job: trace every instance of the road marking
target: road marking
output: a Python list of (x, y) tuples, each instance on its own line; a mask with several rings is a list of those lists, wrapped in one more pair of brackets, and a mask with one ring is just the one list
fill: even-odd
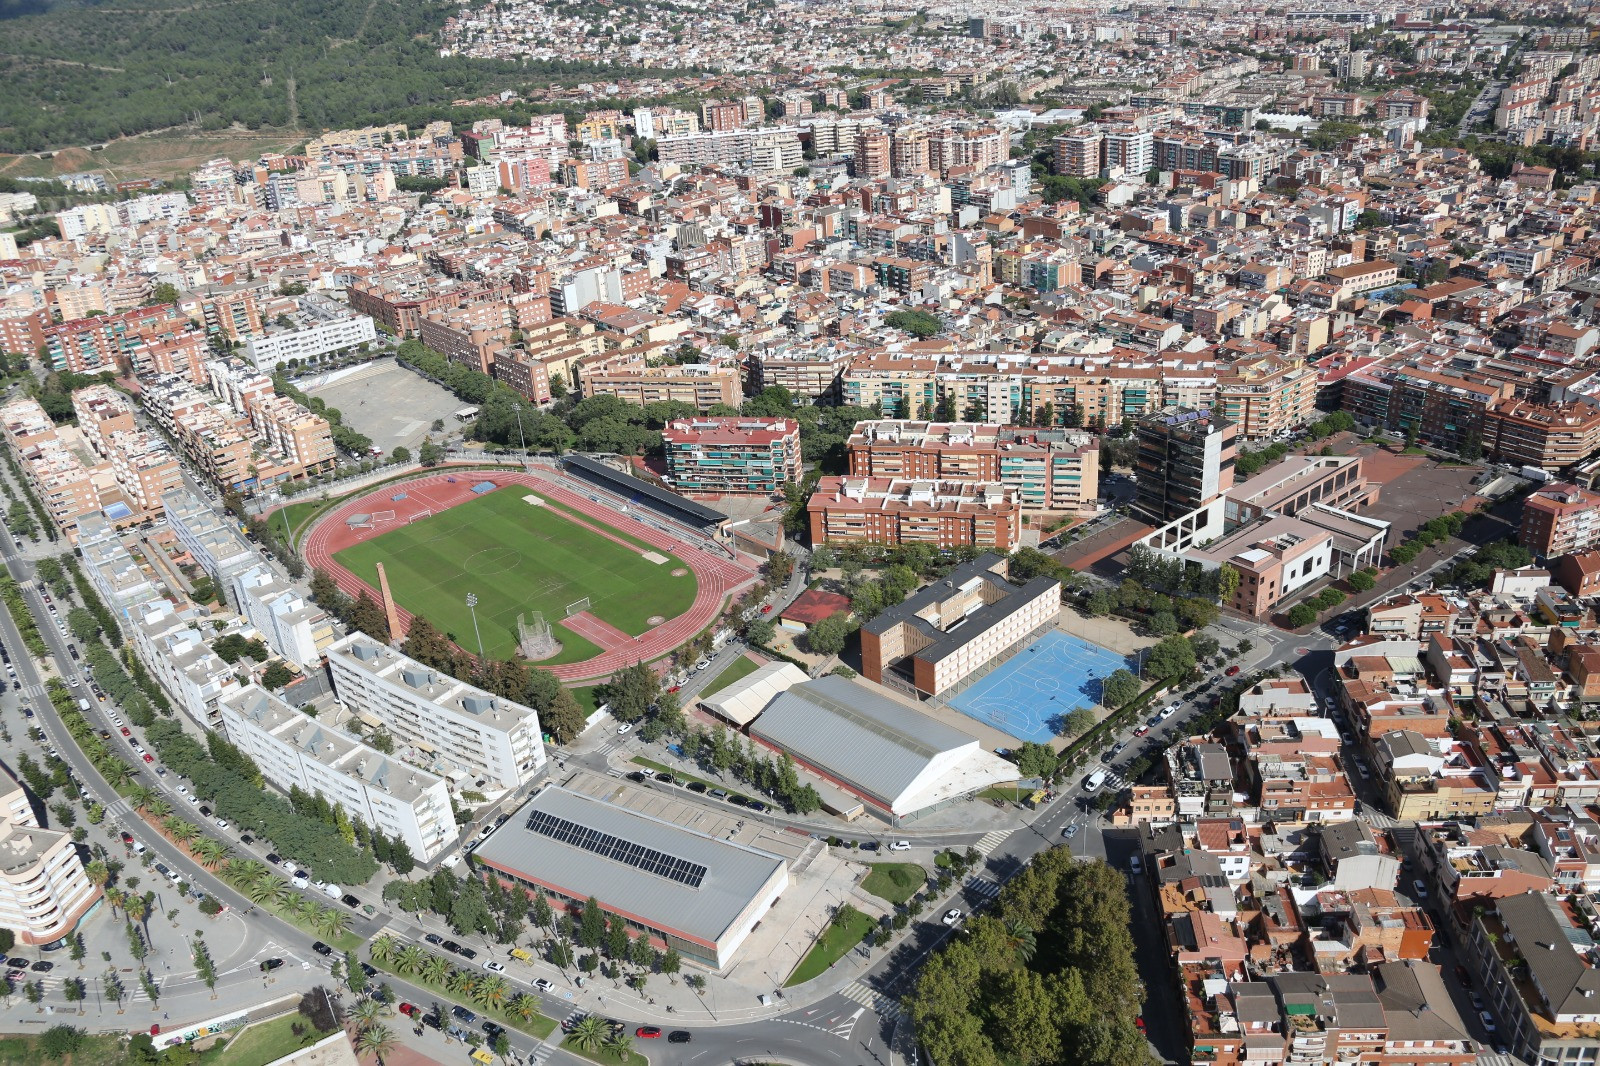
[(890, 1020), (898, 1017), (901, 1012), (900, 1004), (892, 998), (882, 994), (864, 985), (858, 980), (840, 991), (845, 997), (871, 1009), (880, 1016)]
[(974, 846), (976, 851), (981, 855), (986, 857), (994, 851), (1010, 834), (1010, 830), (997, 830), (984, 835)]
[(992, 898), (998, 895), (1001, 890), (1001, 885), (994, 881), (986, 878), (972, 878), (965, 883), (965, 889), (986, 898)]

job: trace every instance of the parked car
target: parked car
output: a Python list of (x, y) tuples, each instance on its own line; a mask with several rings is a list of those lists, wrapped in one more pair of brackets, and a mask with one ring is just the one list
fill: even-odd
[(1240, 671), (1240, 667), (1236, 665), (1231, 665), (1224, 672), (1226, 676), (1231, 677), (1236, 676)]
[(419, 1012), (419, 1008), (408, 1002), (401, 1002), (397, 1008), (400, 1013), (408, 1017), (415, 1018)]
[(888, 850), (893, 851), (906, 851), (911, 849), (911, 845), (909, 841), (901, 840), (892, 842), (888, 846)]
[(639, 1038), (643, 1038), (650, 1039), (662, 1037), (662, 1031), (660, 1027), (654, 1026), (641, 1026), (636, 1029), (635, 1036)]
[(458, 1020), (470, 1024), (476, 1021), (477, 1015), (473, 1012), (462, 1006), (457, 1005), (452, 1007), (452, 1015)]
[(678, 1030), (670, 1033), (668, 1037), (669, 1043), (687, 1043), (691, 1042), (691, 1035), (688, 1031)]
[(552, 982), (548, 979), (540, 978), (533, 983), (536, 991), (547, 994), (553, 992), (554, 986)]
[(506, 973), (506, 967), (500, 962), (493, 960), (486, 960), (483, 964), (484, 969), (490, 972), (501, 974)]

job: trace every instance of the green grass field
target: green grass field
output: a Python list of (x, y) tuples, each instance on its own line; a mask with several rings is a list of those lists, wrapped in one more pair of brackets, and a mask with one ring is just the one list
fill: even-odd
[(694, 575), (670, 576), (683, 562), (673, 556), (660, 565), (646, 560), (638, 550), (616, 543), (568, 520), (562, 512), (525, 502), (526, 488), (510, 486), (337, 552), (336, 561), (376, 588), (376, 563), (383, 561), (390, 587), (400, 607), (427, 618), (467, 650), (477, 650), (472, 618), (465, 601), (470, 592), (478, 597), (476, 616), (486, 655), (503, 658), (516, 652), (516, 616), (541, 611), (563, 646), (561, 654), (543, 661), (545, 665), (583, 661), (599, 654), (600, 648), (560, 625), (568, 605), (586, 596), (591, 600), (590, 613), (631, 636), (647, 632), (652, 615), (668, 619), (687, 611), (697, 593)]
[(718, 676), (712, 684), (700, 694), (702, 698), (712, 695), (717, 692), (750, 675), (761, 667), (749, 656), (740, 656)]
[(926, 872), (920, 865), (909, 863), (870, 863), (870, 872), (861, 884), (864, 890), (883, 899), (892, 904), (904, 903), (921, 888), (926, 879)]
[(843, 925), (835, 920), (816, 942), (785, 983), (784, 987), (792, 987), (822, 975), (849, 950), (858, 944), (875, 923), (871, 917), (861, 912), (854, 912)]

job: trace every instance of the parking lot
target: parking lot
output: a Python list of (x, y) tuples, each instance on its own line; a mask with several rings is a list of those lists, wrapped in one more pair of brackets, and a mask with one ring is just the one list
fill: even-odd
[(309, 379), (299, 384), (303, 390), (339, 410), (345, 424), (368, 437), (387, 454), (401, 445), (415, 452), (435, 421), (442, 420), (447, 434), (461, 428), (453, 414), (465, 404), (449, 392), (387, 358), (374, 361), (328, 384), (313, 384)]

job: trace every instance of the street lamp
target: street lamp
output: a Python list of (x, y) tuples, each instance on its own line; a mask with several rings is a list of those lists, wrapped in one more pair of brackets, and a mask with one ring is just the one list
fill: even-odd
[(474, 630), (480, 654), (480, 659), (484, 657), (484, 652), (479, 629), (475, 613), (475, 608), (478, 602), (477, 596), (472, 593), (468, 593), (466, 597), (466, 603), (469, 608), (473, 620)]
[(523, 432), (523, 425), (521, 417), (522, 404), (514, 402), (512, 406), (517, 418), (519, 429), (519, 440), (521, 441), (522, 459), (523, 466), (526, 467), (527, 458), (525, 436)]

